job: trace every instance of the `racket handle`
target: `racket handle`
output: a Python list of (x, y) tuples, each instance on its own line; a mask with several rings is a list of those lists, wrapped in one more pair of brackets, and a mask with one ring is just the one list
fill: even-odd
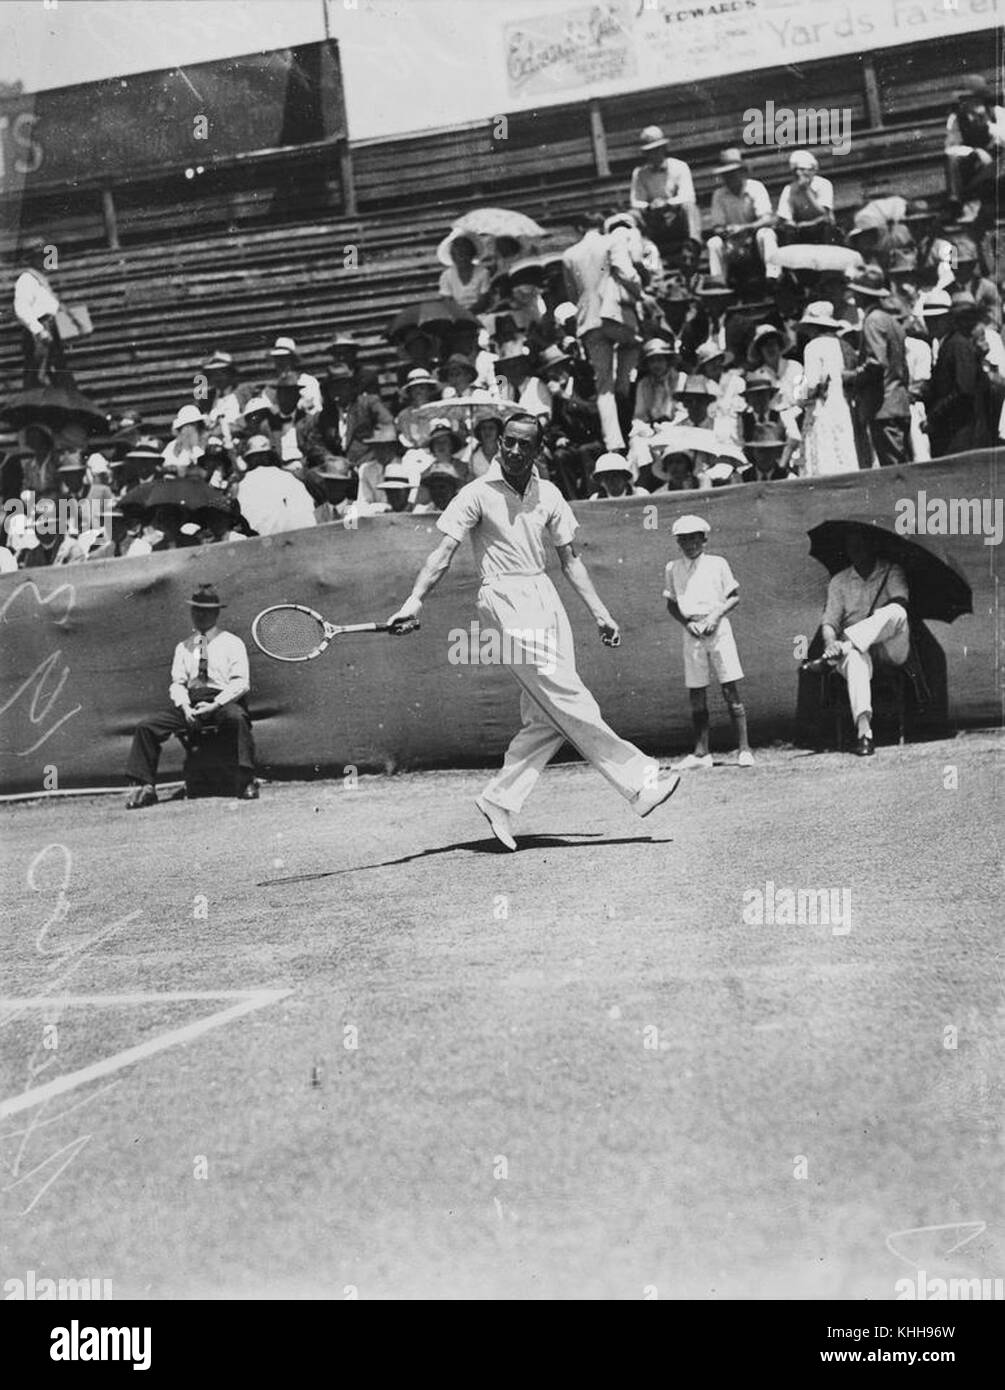
[(421, 625), (416, 619), (410, 619), (396, 626), (391, 623), (382, 623), (376, 624), (376, 631), (390, 632), (396, 635), (402, 635), (419, 629)]

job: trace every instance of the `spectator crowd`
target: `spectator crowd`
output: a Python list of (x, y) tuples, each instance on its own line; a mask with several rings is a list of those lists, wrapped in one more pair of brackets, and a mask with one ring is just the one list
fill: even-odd
[[(82, 448), (62, 450), (41, 470), (24, 458), (18, 478), (34, 509), (7, 514), (0, 568), (31, 567), (226, 542), (383, 512), (439, 512), (463, 484), (494, 467), (504, 421), (513, 413), (531, 414), (539, 423), (538, 469), (572, 501), (775, 481), (906, 464), (997, 444), (1005, 435), (1005, 348), (1001, 334), (1001, 269), (993, 212), (1005, 113), (980, 78), (964, 78), (946, 126), (946, 200), (906, 199), (890, 184), (872, 186), (846, 226), (835, 215), (834, 189), (810, 148), (791, 151), (788, 181), (774, 202), (738, 147), (723, 150), (704, 227), (690, 169), (655, 125), (643, 129), (627, 207), (577, 219), (574, 244), (548, 255), (515, 236), (451, 232), (440, 247), (439, 311), (400, 315), (390, 335), (398, 353), (396, 381), (380, 377), (351, 336), (335, 333), (323, 363), (304, 363), (294, 337), (278, 335), (257, 371), (216, 350), (200, 365), (191, 400), (180, 402), (167, 440), (129, 412)], [(56, 324), (59, 301), (30, 245), (15, 290), (15, 310), (23, 329), (28, 389), (67, 374)], [(61, 508), (70, 529), (50, 524)]]

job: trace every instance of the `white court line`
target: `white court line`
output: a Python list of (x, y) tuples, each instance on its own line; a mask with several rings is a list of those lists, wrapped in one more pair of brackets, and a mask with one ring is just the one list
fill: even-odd
[[(186, 1042), (243, 1015), (275, 1002), (293, 993), (290, 989), (233, 992), (148, 994), (99, 996), (63, 996), (64, 1000), (79, 1003), (135, 1003), (198, 998), (240, 998), (241, 1002), (134, 1046), (88, 1066), (66, 1074), (0, 1103), (0, 1119), (20, 1112), (142, 1060), (170, 1047)], [(1, 999), (0, 1004), (46, 1007), (56, 1001), (41, 997), (27, 1000)]]

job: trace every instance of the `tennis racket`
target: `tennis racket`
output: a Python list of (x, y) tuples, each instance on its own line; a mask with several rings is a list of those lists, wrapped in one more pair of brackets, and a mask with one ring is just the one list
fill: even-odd
[[(389, 632), (393, 629), (389, 623), (368, 623), (337, 625), (326, 621), (320, 614), (302, 605), (285, 604), (269, 607), (258, 614), (251, 625), (252, 636), (259, 649), (272, 659), (288, 662), (302, 662), (314, 659), (324, 652), (335, 637), (351, 633)], [(413, 630), (420, 625), (412, 620), (395, 626), (396, 633)]]

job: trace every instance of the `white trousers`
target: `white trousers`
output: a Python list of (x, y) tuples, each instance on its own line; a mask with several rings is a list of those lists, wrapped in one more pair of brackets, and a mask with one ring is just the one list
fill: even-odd
[(576, 672), (572, 631), (564, 608), (551, 580), (543, 575), (500, 578), (482, 585), (477, 601), (482, 628), (495, 630), (500, 635), (500, 648), (509, 658), (509, 668), (521, 687), (521, 727), (508, 747), (502, 768), (483, 791), (485, 799), (513, 813), (520, 811), (546, 765), (567, 741), (629, 802), (658, 776), (659, 763), (619, 736), (604, 721), (597, 703)]
[[(781, 274), (780, 267), (773, 265), (769, 259), (778, 248), (777, 237), (773, 228), (759, 228), (755, 235), (755, 241), (768, 278), (778, 278)], [(727, 268), (727, 244), (721, 236), (716, 235), (709, 238), (707, 243), (710, 275), (725, 280)]]
[(583, 343), (595, 376), (596, 396), (604, 446), (607, 451), (621, 451), (626, 447), (618, 416), (617, 394), (627, 395), (631, 382), (631, 374), (638, 361), (638, 346), (621, 342), (610, 336), (604, 328), (589, 329), (583, 336)]
[(901, 665), (907, 660), (910, 649), (910, 635), (908, 617), (905, 609), (899, 604), (892, 603), (879, 608), (871, 615), (844, 630), (844, 638), (852, 643), (852, 648), (843, 658), (837, 668), (847, 681), (850, 711), (857, 721), (859, 715), (872, 714), (871, 681), (873, 665), (870, 649), (876, 649), (890, 664)]

